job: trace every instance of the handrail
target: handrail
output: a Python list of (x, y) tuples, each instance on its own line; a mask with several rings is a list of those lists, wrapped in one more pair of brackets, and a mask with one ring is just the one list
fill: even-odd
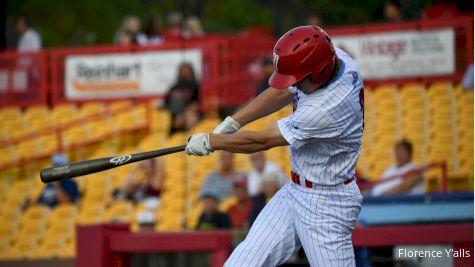
[(448, 180), (447, 165), (446, 161), (434, 161), (436, 162), (431, 162), (410, 170), (400, 175), (394, 175), (383, 178), (382, 177), (375, 181), (368, 181), (363, 184), (359, 184), (360, 189), (369, 189), (381, 183), (385, 183), (385, 182), (401, 178), (403, 179), (407, 179), (415, 175), (420, 174), (430, 169), (435, 168), (440, 168), (442, 173), (441, 180), (440, 188), (440, 192), (448, 192)]

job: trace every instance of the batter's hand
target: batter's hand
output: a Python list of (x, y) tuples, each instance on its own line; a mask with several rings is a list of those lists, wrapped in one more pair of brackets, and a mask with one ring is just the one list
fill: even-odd
[(213, 131), (214, 134), (232, 134), (237, 132), (241, 127), (241, 125), (231, 117), (229, 116), (227, 117), (226, 117), (224, 121), (219, 124)]
[(209, 133), (198, 133), (200, 134), (195, 134), (190, 137), (187, 144), (185, 149), (185, 153), (189, 155), (202, 156), (207, 155), (213, 152), (214, 152), (214, 150), (210, 145)]

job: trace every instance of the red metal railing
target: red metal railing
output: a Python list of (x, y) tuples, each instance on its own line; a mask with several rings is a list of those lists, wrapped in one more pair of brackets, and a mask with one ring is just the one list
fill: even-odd
[(11, 105), (18, 105), (25, 106), (40, 103), (46, 103), (48, 90), (47, 85), (47, 77), (48, 73), (47, 68), (47, 52), (43, 51), (39, 52), (23, 53), (10, 52), (0, 53), (0, 107)]
[[(263, 56), (270, 56), (274, 41), (268, 34), (256, 34), (251, 32), (237, 36), (213, 35), (195, 39), (183, 39), (168, 42), (158, 46), (103, 46), (64, 48), (56, 48), (36, 53), (20, 54), (10, 52), (0, 53), (0, 106), (15, 105), (27, 106), (33, 104), (46, 104), (50, 96), (49, 103), (53, 105), (67, 101), (64, 92), (64, 61), (67, 56), (76, 55), (94, 55), (108, 53), (132, 53), (144, 51), (157, 51), (173, 49), (198, 48), (203, 52), (203, 69), (201, 97), (203, 108), (215, 108), (221, 106), (234, 106), (242, 103), (249, 99), (253, 94), (258, 82), (248, 69)], [(473, 17), (463, 17), (449, 20), (426, 20), (410, 22), (374, 24), (331, 28), (327, 29), (330, 34), (334, 36), (380, 32), (388, 32), (404, 30), (427, 30), (448, 27), (455, 29), (456, 57), (457, 75), (446, 78), (459, 80), (468, 63), (473, 63)], [(397, 83), (399, 79), (392, 81)]]
[[(116, 225), (106, 224), (104, 225), (78, 226), (76, 230), (77, 246), (76, 266), (104, 267), (115, 266), (128, 267), (131, 263), (131, 257), (132, 253), (149, 252), (212, 252), (211, 266), (222, 266), (230, 254), (232, 245), (231, 231), (207, 232), (145, 233), (130, 233), (128, 225)], [(453, 257), (454, 267), (473, 266), (473, 223), (454, 223), (452, 224), (431, 224), (369, 227), (363, 228), (356, 228), (353, 233), (353, 246), (358, 247), (366, 247), (371, 248), (410, 244), (426, 245), (435, 244), (452, 244), (454, 250), (465, 250), (469, 253), (469, 257)]]

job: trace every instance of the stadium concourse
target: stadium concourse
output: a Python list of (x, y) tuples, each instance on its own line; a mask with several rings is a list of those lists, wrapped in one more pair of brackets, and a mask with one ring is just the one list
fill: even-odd
[[(158, 205), (127, 200), (113, 200), (114, 190), (120, 187), (137, 169), (137, 163), (74, 179), (78, 186), (79, 200), (75, 203), (57, 205), (53, 208), (36, 203), (46, 186), (39, 179), (39, 169), (51, 166), (51, 156), (62, 150), (70, 162), (116, 155), (122, 155), (185, 144), (191, 133), (210, 132), (219, 123), (218, 108), (236, 107), (250, 98), (258, 84), (251, 71), (256, 59), (270, 53), (273, 41), (265, 38), (255, 52), (249, 44), (239, 62), (232, 61), (230, 54), (237, 53), (233, 44), (245, 44), (255, 36), (251, 34), (247, 37), (219, 36), (188, 43), (185, 48), (203, 48), (203, 74), (200, 101), (203, 118), (189, 130), (170, 133), (173, 117), (169, 110), (157, 107), (157, 96), (133, 97), (116, 100), (91, 99), (69, 100), (64, 88), (68, 78), (65, 73), (67, 57), (121, 53), (125, 55), (141, 52), (159, 51), (164, 47), (115, 49), (109, 47), (58, 49), (31, 55), (41, 62), (27, 71), (40, 70), (41, 76), (26, 90), (37, 94), (23, 101), (24, 91), (16, 94), (9, 82), (0, 109), (0, 265), (24, 262), (39, 263), (74, 265), (74, 257), (78, 266), (97, 266), (127, 262), (128, 257), (94, 259), (86, 253), (88, 240), (101, 240), (113, 228), (130, 234), (130, 240), (143, 240), (142, 252), (159, 252), (146, 240), (175, 239), (186, 240), (179, 244), (173, 243), (175, 250), (193, 251), (190, 245), (185, 247), (190, 230), (195, 229), (203, 209), (199, 193), (206, 175), (217, 168), (219, 153), (206, 157), (186, 157), (182, 152), (162, 157), (166, 170)], [(409, 78), (371, 80), (365, 87), (365, 126), (362, 151), (357, 166), (358, 176), (370, 185), (377, 184), (386, 168), (395, 163), (394, 144), (404, 138), (413, 144), (413, 160), (422, 167), (424, 194), (419, 200), (410, 199), (408, 206), (429, 207), (431, 200), (445, 208), (454, 203), (461, 206), (471, 202), (472, 213), (442, 217), (435, 211), (425, 214), (409, 214), (401, 224), (414, 230), (414, 236), (401, 240), (393, 236), (403, 228), (377, 228), (387, 224), (398, 225), (393, 221), (375, 222), (382, 219), (362, 213), (366, 220), (361, 222), (369, 236), (373, 227), (382, 235), (410, 244), (447, 244), (471, 250), (469, 259), (452, 258), (455, 266), (462, 266), (467, 261), (473, 262), (473, 184), (474, 170), (473, 147), (474, 109), (473, 88), (464, 89), (461, 80), (461, 67), (473, 62), (473, 36), (467, 35), (459, 20), (422, 25), (431, 29), (451, 27), (470, 40), (462, 44), (457, 35), (457, 60), (464, 58), (462, 63), (458, 62), (452, 75), (426, 77), (422, 74)], [(287, 147), (266, 150), (266, 156), (289, 175), (291, 170)], [(244, 127), (247, 130), (259, 130), (292, 113), (292, 106), (288, 106), (278, 112)], [(356, 234), (355, 246), (380, 247), (398, 245), (388, 238), (385, 243), (376, 235), (366, 237)], [(407, 199), (392, 196), (380, 203), (373, 198), (368, 201), (368, 209), (382, 207), (390, 210), (394, 203), (406, 203)], [(235, 159), (236, 170), (250, 172), (252, 167), (247, 155), (236, 154)], [(402, 25), (408, 30), (423, 27), (415, 23), (375, 26), (375, 32), (393, 31)], [(16, 60), (21, 59), (19, 53), (0, 54), (0, 62), (12, 69)], [(127, 234), (109, 239), (124, 242), (103, 246), (124, 253)], [(226, 253), (209, 245), (206, 251), (218, 250), (211, 261), (218, 267), (226, 257)], [(224, 212), (237, 201), (233, 196), (221, 202), (219, 209)], [(211, 231), (210, 237), (225, 243), (227, 239)], [(165, 50), (185, 47), (178, 44), (164, 44)], [(347, 30), (360, 35), (361, 27), (352, 27)], [(205, 240), (209, 236), (197, 234), (194, 240)], [(433, 234), (443, 230), (452, 231), (438, 237)], [(334, 29), (335, 37), (345, 29)], [(345, 43), (343, 39), (335, 38), (335, 43)], [(371, 27), (366, 25), (365, 32), (371, 34)], [(105, 227), (95, 232), (94, 227)], [(473, 18), (469, 29), (473, 31)], [(147, 228), (144, 235), (144, 220)], [(425, 233), (420, 238), (417, 233)]]

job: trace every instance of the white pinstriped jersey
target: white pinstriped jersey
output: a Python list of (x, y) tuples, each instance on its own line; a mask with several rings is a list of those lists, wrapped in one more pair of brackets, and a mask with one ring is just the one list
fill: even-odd
[(356, 163), (360, 152), (364, 125), (364, 95), (362, 78), (356, 63), (341, 49), (335, 48), (336, 53), (343, 63), (339, 72), (327, 85), (308, 95), (291, 86), (289, 90), (294, 94), (294, 113), (289, 116), (278, 121), (278, 126), (282, 135), (290, 145), (290, 152), (292, 169), (302, 177), (319, 185), (333, 185), (340, 184), (354, 175)]

